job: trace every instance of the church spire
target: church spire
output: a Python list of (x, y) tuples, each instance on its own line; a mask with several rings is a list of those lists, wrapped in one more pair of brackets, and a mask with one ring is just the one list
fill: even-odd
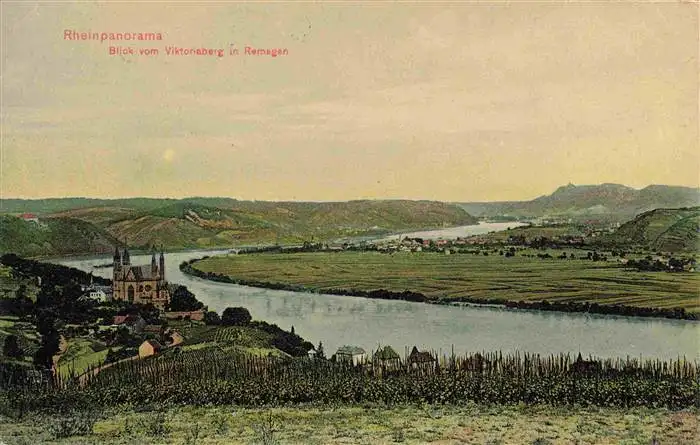
[(125, 238), (124, 247), (125, 245), (124, 250), (122, 258), (122, 263), (125, 265), (130, 265), (130, 256), (128, 250), (128, 242)]
[(165, 261), (163, 249), (163, 245), (161, 243), (159, 262), (159, 270), (160, 280), (165, 280)]

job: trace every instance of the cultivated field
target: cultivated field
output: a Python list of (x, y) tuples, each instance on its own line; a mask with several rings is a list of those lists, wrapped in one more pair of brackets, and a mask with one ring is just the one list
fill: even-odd
[[(700, 312), (700, 301), (698, 294), (700, 274), (694, 273), (639, 272), (612, 261), (605, 262), (576, 259), (544, 259), (521, 256), (507, 257), (491, 253), (487, 256), (470, 254), (408, 253), (385, 254), (373, 252), (318, 253), (229, 255), (209, 258), (196, 262), (192, 266), (200, 271), (224, 274), (235, 279), (302, 286), (311, 291), (320, 292), (332, 289), (371, 290), (380, 289), (399, 292), (407, 290), (422, 293), (432, 299), (448, 299), (462, 297), (519, 301), (593, 302), (603, 305), (619, 304), (638, 307), (667, 308), (679, 307), (695, 313)], [(568, 251), (578, 257), (587, 255), (585, 250)], [(561, 249), (548, 252), (553, 256), (561, 254)]]
[[(433, 405), (388, 407), (366, 405), (351, 407), (325, 408), (306, 407), (296, 408), (244, 409), (236, 406), (214, 407), (178, 407), (163, 411), (133, 410), (110, 410), (92, 420), (83, 413), (75, 422), (70, 416), (58, 417), (31, 414), (19, 421), (0, 416), (0, 441), (9, 445), (54, 443), (65, 444), (283, 444), (389, 444), (393, 443), (474, 444), (659, 444), (680, 445), (697, 443), (699, 418), (697, 410), (672, 412), (658, 409), (625, 409), (569, 408), (467, 405), (462, 407)], [(60, 437), (71, 431), (81, 432), (70, 437)]]

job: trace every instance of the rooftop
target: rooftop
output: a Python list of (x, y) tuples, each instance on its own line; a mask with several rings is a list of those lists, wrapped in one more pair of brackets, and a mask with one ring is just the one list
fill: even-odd
[(350, 346), (346, 345), (341, 347), (337, 350), (336, 354), (341, 355), (359, 355), (364, 354), (367, 352), (365, 350), (357, 346)]

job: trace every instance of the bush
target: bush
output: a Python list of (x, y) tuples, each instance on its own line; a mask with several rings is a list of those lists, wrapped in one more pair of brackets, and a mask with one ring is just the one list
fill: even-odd
[(251, 315), (247, 309), (242, 307), (229, 307), (224, 310), (221, 319), (221, 324), (227, 326), (239, 326), (248, 324), (252, 319)]
[(216, 312), (212, 311), (209, 311), (205, 313), (204, 317), (204, 321), (206, 325), (217, 325), (221, 324), (221, 317)]
[(181, 311), (195, 311), (200, 309), (203, 307), (203, 303), (197, 300), (194, 294), (188, 290), (186, 286), (179, 285), (173, 292), (167, 310), (176, 312)]
[(75, 413), (71, 415), (63, 417), (55, 418), (51, 424), (49, 424), (48, 429), (52, 436), (57, 439), (75, 436), (83, 436), (92, 434), (94, 425), (96, 421), (95, 417), (87, 413)]

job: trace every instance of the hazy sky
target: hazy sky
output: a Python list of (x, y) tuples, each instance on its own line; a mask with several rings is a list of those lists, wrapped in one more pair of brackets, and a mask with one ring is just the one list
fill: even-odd
[[(700, 162), (698, 122), (698, 5), (693, 3), (619, 4), (587, 3), (463, 4), (231, 4), (35, 4), (2, 3), (2, 165), (0, 189), (4, 197), (222, 196), (267, 200), (341, 200), (367, 198), (401, 198), (464, 201), (528, 199), (551, 192), (559, 185), (613, 182), (640, 187), (653, 183), (698, 186)], [(81, 32), (162, 32), (163, 41), (64, 41), (65, 29)], [(227, 56), (166, 56), (165, 47), (223, 48)], [(109, 46), (160, 49), (160, 55), (109, 56)], [(245, 46), (288, 49), (288, 55), (276, 58), (243, 54)], [(230, 44), (241, 51), (238, 56), (228, 56)]]

